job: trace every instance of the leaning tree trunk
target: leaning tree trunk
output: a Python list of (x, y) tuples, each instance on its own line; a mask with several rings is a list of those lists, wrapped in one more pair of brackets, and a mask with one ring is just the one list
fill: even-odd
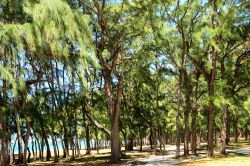
[(227, 130), (227, 123), (228, 109), (228, 105), (226, 104), (222, 104), (223, 116), (223, 122), (221, 130), (221, 147), (220, 152), (221, 154), (225, 154), (226, 152), (226, 146)]

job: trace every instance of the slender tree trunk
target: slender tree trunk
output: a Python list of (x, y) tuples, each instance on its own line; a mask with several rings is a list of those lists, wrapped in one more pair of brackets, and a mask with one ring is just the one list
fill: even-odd
[(160, 151), (162, 151), (162, 139), (161, 128), (162, 127), (158, 126), (159, 130), (158, 131), (158, 136), (159, 140), (158, 138), (160, 145)]
[(95, 129), (95, 133), (96, 141), (96, 146), (97, 154), (99, 154), (99, 146), (98, 133), (97, 129)]
[(76, 144), (77, 154), (76, 152), (78, 158), (80, 155), (80, 149), (79, 140), (77, 132), (76, 133)]
[(28, 157), (28, 161), (27, 159), (28, 163), (30, 163), (31, 152), (30, 151), (29, 147), (27, 145)]
[(181, 97), (181, 93), (179, 88), (178, 93), (178, 97), (177, 101), (178, 100), (177, 104), (176, 115), (176, 153), (175, 157), (178, 158), (180, 157), (180, 140), (181, 142), (180, 137), (180, 111)]
[(150, 128), (150, 132), (149, 139), (150, 145), (150, 149), (153, 150), (153, 131), (151, 126)]
[(49, 161), (51, 157), (51, 153), (49, 144), (46, 132), (45, 131), (43, 126), (42, 129), (43, 139), (44, 139), (47, 151), (46, 156), (46, 161)]
[(85, 128), (86, 136), (86, 154), (90, 154), (91, 153), (90, 140), (90, 133), (89, 124), (87, 124)]
[(17, 131), (18, 143), (18, 163), (23, 163), (23, 155), (22, 140), (21, 129), (20, 124), (19, 115), (17, 111), (15, 111), (15, 115), (17, 127)]
[(68, 136), (68, 132), (66, 124), (64, 120), (63, 121), (64, 135), (64, 141), (66, 156), (66, 160), (69, 160), (69, 145)]
[(86, 104), (86, 102), (82, 109), (83, 116), (85, 128), (86, 142), (86, 154), (90, 154), (91, 153), (90, 142), (90, 135), (89, 122), (87, 121), (86, 112), (87, 110), (88, 112)]
[(66, 151), (64, 143), (63, 138), (64, 137), (60, 136), (61, 145), (63, 149), (63, 158), (66, 158)]
[(176, 114), (176, 156), (174, 157), (179, 158), (180, 156), (180, 116), (179, 109), (177, 109)]
[[(3, 133), (1, 137), (0, 138), (1, 148), (0, 165), (3, 166), (8, 165), (8, 137), (7, 130), (8, 132), (7, 125), (7, 118), (5, 114), (6, 113), (2, 113), (0, 119), (0, 132)], [(2, 82), (3, 87), (2, 85), (3, 106), (6, 107), (7, 105), (7, 84), (6, 80), (3, 79)], [(3, 66), (6, 67), (7, 65), (7, 50), (8, 49), (4, 48), (3, 59)]]
[[(40, 143), (37, 137), (36, 137), (36, 135), (34, 134), (34, 137), (35, 137), (35, 144), (36, 144), (36, 156), (37, 156), (37, 147), (38, 147), (39, 155), (38, 156), (39, 156), (39, 159), (41, 161), (42, 160), (42, 157), (41, 156), (43, 156), (41, 155), (41, 146)], [(35, 133), (35, 132), (34, 132)]]
[(128, 140), (128, 151), (133, 151), (134, 141), (132, 134), (130, 132)]
[(196, 125), (197, 110), (198, 109), (194, 108), (192, 110), (192, 123), (191, 125), (192, 131), (191, 135), (192, 139), (192, 143), (191, 147), (193, 155), (194, 154), (196, 154), (197, 142)]
[(221, 130), (221, 147), (220, 152), (221, 154), (225, 154), (226, 152), (226, 145), (227, 131), (226, 132), (227, 128), (227, 123), (228, 109), (228, 105), (226, 104), (222, 104), (223, 118), (223, 122)]
[(55, 141), (54, 132), (52, 128), (51, 130), (51, 138), (54, 151), (54, 162), (57, 163), (58, 161), (57, 149)]
[(248, 138), (248, 123), (245, 124), (245, 128), (244, 135), (246, 141)]
[(44, 154), (44, 140), (43, 135), (41, 141), (40, 156), (39, 154), (40, 161), (43, 161), (44, 156), (43, 152)]
[(57, 150), (57, 155), (59, 159), (60, 154), (58, 144), (57, 138), (55, 136), (55, 142)]
[(184, 123), (185, 127), (184, 131), (185, 129), (184, 134), (184, 155), (188, 155), (189, 153), (189, 120), (188, 122), (189, 116), (189, 108), (187, 108), (184, 113)]
[[(229, 124), (230, 120), (229, 117), (231, 116), (229, 115), (228, 116), (226, 130), (227, 134), (226, 135), (226, 145), (229, 145), (230, 139), (230, 122)], [(227, 113), (229, 114), (229, 112)]]
[(142, 151), (143, 141), (143, 139), (140, 133), (140, 151)]
[(156, 133), (156, 129), (153, 125), (152, 127), (152, 132), (153, 146), (153, 154), (156, 155), (157, 155), (157, 144)]
[[(15, 148), (17, 140), (17, 138), (16, 138), (14, 143), (12, 147), (12, 143), (11, 142), (10, 149), (10, 160), (9, 165), (13, 165), (15, 160), (15, 156), (14, 151), (15, 153)], [(1, 164), (0, 163), (0, 165), (1, 165)]]
[(23, 161), (23, 165), (26, 166), (27, 164), (27, 159), (26, 161), (28, 146), (28, 142), (30, 134), (30, 123), (27, 119), (26, 121), (26, 125), (27, 131), (24, 142), (24, 152)]
[(214, 143), (216, 147), (217, 145), (217, 127), (215, 125), (214, 130)]
[(237, 123), (238, 121), (237, 117), (234, 121), (233, 125), (234, 133), (234, 143), (237, 143), (238, 141), (238, 132)]
[[(54, 81), (54, 76), (53, 63), (51, 59), (50, 63), (51, 67), (51, 79), (50, 84), (51, 82), (51, 87), (52, 103), (52, 117), (55, 118), (56, 118), (55, 109), (55, 96), (54, 92), (55, 94)], [(52, 123), (50, 134), (51, 138), (54, 151), (54, 162), (57, 163), (58, 161), (57, 150), (55, 142), (54, 131), (54, 125), (56, 124)], [(53, 54), (53, 50), (51, 48), (51, 50)]]
[(35, 161), (36, 155), (35, 157), (34, 144), (34, 139), (32, 135), (31, 137), (31, 139), (32, 143), (31, 141), (32, 145), (31, 149), (32, 151), (33, 158)]
[[(213, 139), (214, 127), (214, 115), (215, 107), (214, 103), (215, 87), (216, 71), (217, 53), (215, 48), (213, 46), (212, 48), (211, 57), (212, 57), (211, 61), (212, 63), (212, 67), (211, 72), (210, 72), (208, 77), (207, 78), (208, 92), (209, 98), (208, 123), (208, 140), (207, 151), (207, 155), (208, 157), (212, 157), (214, 154), (214, 148), (213, 150), (214, 143)], [(213, 11), (214, 13), (211, 19), (212, 23), (213, 29), (215, 29), (218, 27), (218, 23), (216, 19), (217, 13), (217, 4), (216, 0), (213, 0), (212, 3)]]
[[(209, 107), (208, 124), (208, 140), (207, 151), (207, 155), (208, 157), (212, 157), (214, 153), (214, 152), (213, 148), (214, 142), (213, 138), (214, 139), (213, 135), (214, 131), (214, 108), (215, 108), (214, 104), (213, 99), (210, 99), (209, 103)], [(209, 85), (210, 91), (209, 89), (210, 95), (208, 96), (213, 97), (214, 93), (214, 89), (213, 91), (214, 86), (213, 85)]]

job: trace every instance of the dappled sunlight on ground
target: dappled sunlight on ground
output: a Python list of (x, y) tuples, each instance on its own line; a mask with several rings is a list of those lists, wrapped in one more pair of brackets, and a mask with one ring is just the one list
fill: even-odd
[(139, 151), (139, 147), (135, 147), (133, 151), (125, 152), (123, 151), (122, 155), (122, 159), (120, 164), (110, 164), (110, 150), (100, 150), (100, 155), (93, 151), (91, 155), (82, 155), (78, 157), (71, 161), (65, 161), (64, 159), (60, 159), (59, 163), (54, 163), (51, 161), (46, 162), (36, 161), (29, 164), (30, 165), (48, 165), (55, 166), (53, 165), (61, 166), (69, 165), (80, 166), (96, 166), (94, 165), (103, 166), (121, 166), (125, 165), (130, 166), (153, 166), (157, 165), (161, 166), (162, 165), (166, 166), (171, 165), (178, 165), (185, 166), (183, 165), (192, 166), (211, 166), (209, 165), (218, 166), (226, 166), (230, 165), (235, 166), (246, 166), (250, 161), (250, 141), (241, 141), (237, 144), (232, 143), (228, 146), (227, 150), (227, 154), (223, 156), (219, 155), (218, 149), (215, 152), (215, 158), (206, 158), (206, 149), (205, 151), (206, 144), (202, 144), (198, 147), (198, 151), (197, 155), (183, 156), (183, 148), (181, 145), (181, 152), (182, 156), (178, 159), (175, 159), (175, 145), (166, 145), (165, 150), (160, 152), (160, 150), (157, 155), (153, 155), (151, 150), (149, 146), (143, 146), (143, 152)]

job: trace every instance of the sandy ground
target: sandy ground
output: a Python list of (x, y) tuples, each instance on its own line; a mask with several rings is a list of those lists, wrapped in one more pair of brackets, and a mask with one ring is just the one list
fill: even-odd
[[(186, 157), (182, 157), (179, 159), (174, 159), (175, 155), (175, 149), (176, 149), (175, 145), (166, 145), (166, 147), (164, 153), (160, 153), (159, 155), (152, 155), (152, 153), (149, 146), (144, 146), (143, 148), (144, 152), (139, 152), (139, 147), (134, 147), (134, 151), (128, 152), (124, 152), (125, 155), (130, 157), (127, 159), (123, 159), (121, 164), (118, 165), (135, 166), (165, 166), (176, 165), (180, 164), (181, 165), (185, 165), (185, 163), (191, 163), (194, 161), (201, 159), (205, 159), (206, 157), (206, 152), (205, 148), (206, 144), (201, 144), (204, 149), (198, 151), (198, 155), (190, 155)], [(59, 163), (53, 163), (53, 161), (46, 162), (42, 162), (38, 161), (32, 163), (29, 165), (56, 165), (63, 166), (67, 165), (82, 166), (92, 166), (96, 165), (107, 166), (114, 166), (111, 164), (109, 164), (110, 153), (110, 149), (101, 149), (100, 148), (98, 156), (96, 151), (92, 150), (90, 155), (83, 155), (70, 162), (65, 162), (65, 160), (64, 159), (60, 159)], [(236, 149), (227, 149), (227, 153), (233, 154), (246, 155), (250, 157), (250, 146), (248, 145), (246, 146), (241, 147), (236, 146)], [(181, 146), (181, 155), (183, 155), (183, 146)], [(85, 154), (85, 150), (81, 150), (81, 154)], [(220, 153), (217, 151), (214, 152), (217, 156)], [(62, 155), (62, 152), (59, 153)]]
[[(197, 156), (193, 155), (190, 155), (184, 158), (177, 159), (173, 159), (175, 156), (175, 146), (170, 146), (167, 148), (168, 154), (166, 155), (158, 155), (156, 156), (152, 155), (147, 158), (139, 158), (134, 161), (131, 161), (130, 165), (133, 166), (168, 166), (181, 164), (186, 163), (200, 159), (206, 158), (206, 150), (203, 150), (199, 151)], [(250, 157), (250, 146), (246, 147), (237, 149), (227, 149), (226, 152), (230, 154), (230, 153), (242, 155), (249, 155), (249, 159)], [(185, 154), (184, 153), (183, 150), (183, 146), (181, 146), (181, 155)], [(215, 151), (215, 155), (219, 155), (219, 151)], [(250, 165), (250, 163), (246, 163), (246, 165)], [(204, 147), (207, 144), (203, 144)]]

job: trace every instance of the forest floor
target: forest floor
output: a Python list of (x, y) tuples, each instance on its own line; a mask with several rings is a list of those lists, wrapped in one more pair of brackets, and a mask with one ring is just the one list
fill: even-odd
[[(53, 163), (53, 161), (47, 161), (49, 162), (41, 161), (34, 161), (28, 165), (37, 165), (64, 166), (68, 165), (77, 166), (93, 166), (97, 165), (104, 166), (161, 166), (175, 165), (186, 166), (211, 166), (209, 165), (218, 166), (229, 166), (227, 165), (235, 166), (235, 165), (239, 166), (243, 166), (250, 165), (250, 141), (245, 141), (241, 140), (236, 144), (231, 143), (227, 148), (227, 154), (223, 156), (219, 155), (219, 148), (215, 148), (215, 157), (211, 158), (206, 158), (206, 143), (201, 144), (198, 148), (197, 155), (182, 156), (179, 160), (174, 158), (175, 154), (175, 145), (166, 145), (165, 150), (160, 152), (159, 151), (157, 155), (153, 155), (151, 150), (149, 146), (144, 146), (142, 152), (138, 151), (139, 147), (134, 148), (134, 151), (127, 152), (123, 152), (123, 158), (120, 164), (110, 164), (109, 162), (110, 154), (110, 150), (106, 149), (100, 150), (100, 154), (95, 154), (97, 153), (93, 151), (92, 155), (82, 155), (74, 160), (72, 161), (67, 161), (60, 159), (59, 163)], [(183, 146), (181, 146), (181, 154), (183, 154)]]

